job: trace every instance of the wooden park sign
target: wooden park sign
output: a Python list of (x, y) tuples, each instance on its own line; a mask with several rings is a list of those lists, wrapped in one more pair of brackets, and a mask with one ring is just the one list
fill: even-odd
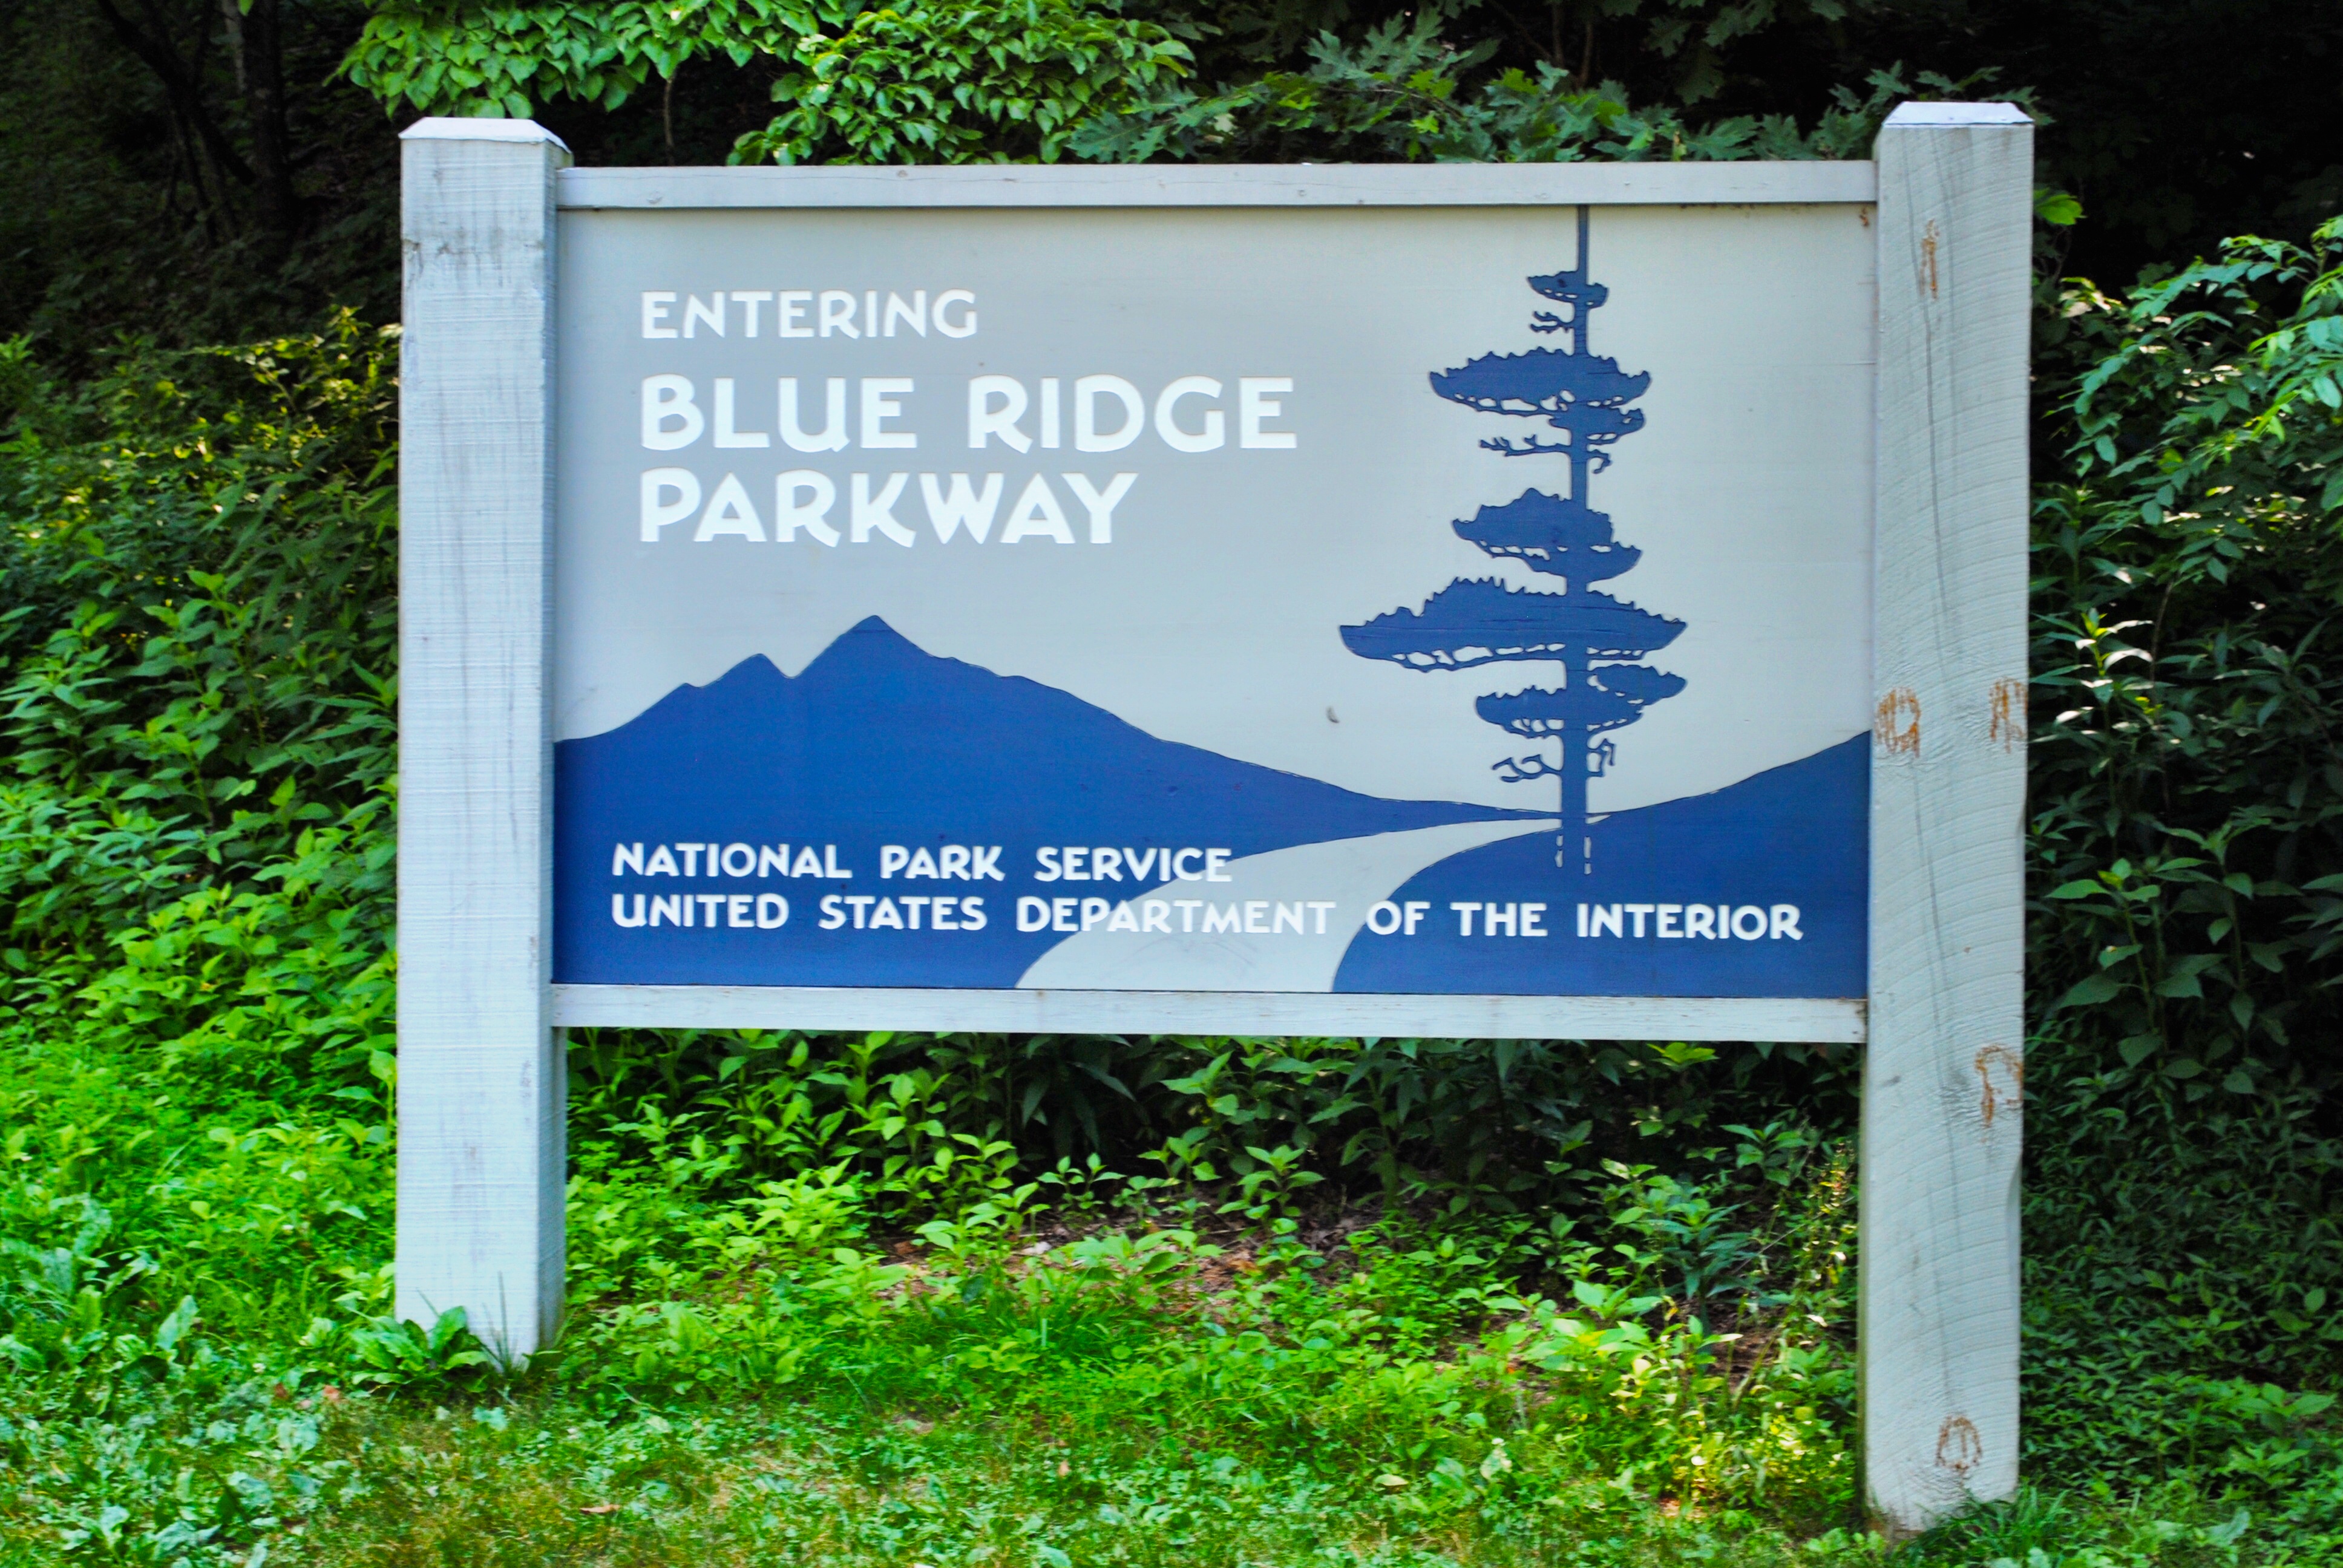
[(424, 120), (406, 138), (398, 1305), (411, 1318), (461, 1306), (484, 1338), (524, 1356), (554, 1331), (561, 1306), (564, 1025), (1834, 1041), (1863, 1044), (1861, 1389), (1866, 1488), (1881, 1516), (1909, 1528), (2016, 1484), (2029, 123), (2005, 105), (1899, 109), (1869, 163), (572, 170), (558, 139), (523, 121)]

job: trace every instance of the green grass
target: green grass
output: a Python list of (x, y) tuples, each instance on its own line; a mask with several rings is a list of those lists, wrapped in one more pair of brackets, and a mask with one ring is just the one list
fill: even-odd
[[(581, 1237), (572, 1316), (561, 1342), (524, 1372), (493, 1365), (449, 1322), (430, 1337), (385, 1322), (390, 1151), (377, 1094), (348, 1089), (292, 1101), (19, 1025), (0, 1031), (0, 1564), (1837, 1564), (1885, 1560), (1854, 1519), (1846, 1256), (1853, 1190), (1844, 1158), (1819, 1150), (1790, 1183), (1664, 1181), (1621, 1166), (1604, 1237), (1565, 1236), (1489, 1213), (1353, 1205), (1242, 1212), (1233, 1186), (1161, 1186), (1110, 1205), (1061, 1181), (1057, 1209), (1001, 1165), (910, 1230), (881, 1218), (886, 1185), (848, 1166), (761, 1182), (688, 1180), (692, 1150), (579, 1176), (572, 1190)], [(2343, 1562), (2343, 1473), (2319, 1398), (2208, 1382), (2193, 1393), (2198, 1461), (2133, 1483), (2036, 1465), (2035, 1491), (1924, 1539), (1900, 1560), (2056, 1568)], [(1680, 1287), (1686, 1256), (1742, 1282), (1694, 1322)]]

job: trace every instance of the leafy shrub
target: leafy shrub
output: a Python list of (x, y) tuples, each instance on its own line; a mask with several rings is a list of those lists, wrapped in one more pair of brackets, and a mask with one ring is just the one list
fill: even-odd
[(0, 651), (9, 775), (0, 781), (0, 897), (10, 940), (3, 1004), (47, 1015), (84, 992), (103, 1025), (237, 1074), (316, 1061), (329, 1078), (387, 1045), (396, 576), (387, 447), (395, 337), (342, 315), (324, 333), (232, 350), (126, 350), (99, 380), (68, 390), (44, 380), (21, 343), (0, 354), (0, 389), (15, 417), (0, 454)]
[(2183, 1370), (2335, 1390), (2343, 1325), (2329, 1302), (2343, 1300), (2343, 1124), (2338, 1124), (2338, 985), (2343, 975), (2343, 771), (2335, 741), (2343, 710), (2343, 558), (2337, 529), (2343, 509), (2343, 227), (2330, 223), (2311, 249), (2251, 239), (2119, 300), (2083, 288), (2064, 297), (2067, 380), (2056, 427), (2071, 442), (2068, 476), (2040, 489), (2036, 511), (2036, 680), (2030, 966), (2038, 1025), (2029, 1057), (2029, 1336), (2036, 1447), (2096, 1463), (2166, 1462), (2172, 1450), (2137, 1393), (2144, 1376)]

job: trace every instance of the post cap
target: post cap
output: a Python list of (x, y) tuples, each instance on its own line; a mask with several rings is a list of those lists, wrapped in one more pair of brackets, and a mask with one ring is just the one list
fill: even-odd
[(556, 135), (531, 120), (485, 116), (430, 116), (420, 119), (400, 133), (400, 140), (417, 139), (466, 140), (512, 143), (548, 143), (567, 152), (566, 144)]

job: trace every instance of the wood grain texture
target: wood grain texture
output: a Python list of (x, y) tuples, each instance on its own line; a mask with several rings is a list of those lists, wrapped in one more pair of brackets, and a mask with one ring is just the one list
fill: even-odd
[(1805, 1041), (1855, 1044), (1865, 1038), (1864, 1002), (1852, 999), (1724, 999), (1351, 995), (1299, 993), (558, 985), (554, 989), (555, 1022), (566, 1026), (1171, 1033), (1625, 1040)]
[(1922, 105), (1897, 109), (1878, 138), (1879, 350), (1875, 578), (1875, 728), (1872, 779), (1871, 1012), (1864, 1084), (1861, 1181), (1861, 1401), (1866, 1494), (1878, 1520), (1896, 1533), (1917, 1532), (1975, 1499), (2005, 1498), (2017, 1483), (2019, 1302), (2017, 1185), (2022, 1121), (2022, 960), (2027, 506), (2026, 381), (2032, 124), (2007, 105)]
[(1307, 206), (1801, 204), (1869, 203), (1876, 194), (1874, 165), (1850, 161), (1754, 162), (1740, 163), (1237, 166), (980, 166), (961, 167), (599, 168), (568, 170), (558, 180), (558, 201), (564, 208), (950, 207)]
[(549, 1009), (550, 759), (548, 660), (551, 471), (553, 175), (568, 157), (558, 138), (525, 124), (437, 120), (408, 131), (403, 149), (404, 327), (400, 410), (401, 624), (397, 1313), (424, 1323), (459, 1305), (482, 1340), (511, 1358), (528, 1355), (557, 1327), (562, 1297), (563, 1072)]

